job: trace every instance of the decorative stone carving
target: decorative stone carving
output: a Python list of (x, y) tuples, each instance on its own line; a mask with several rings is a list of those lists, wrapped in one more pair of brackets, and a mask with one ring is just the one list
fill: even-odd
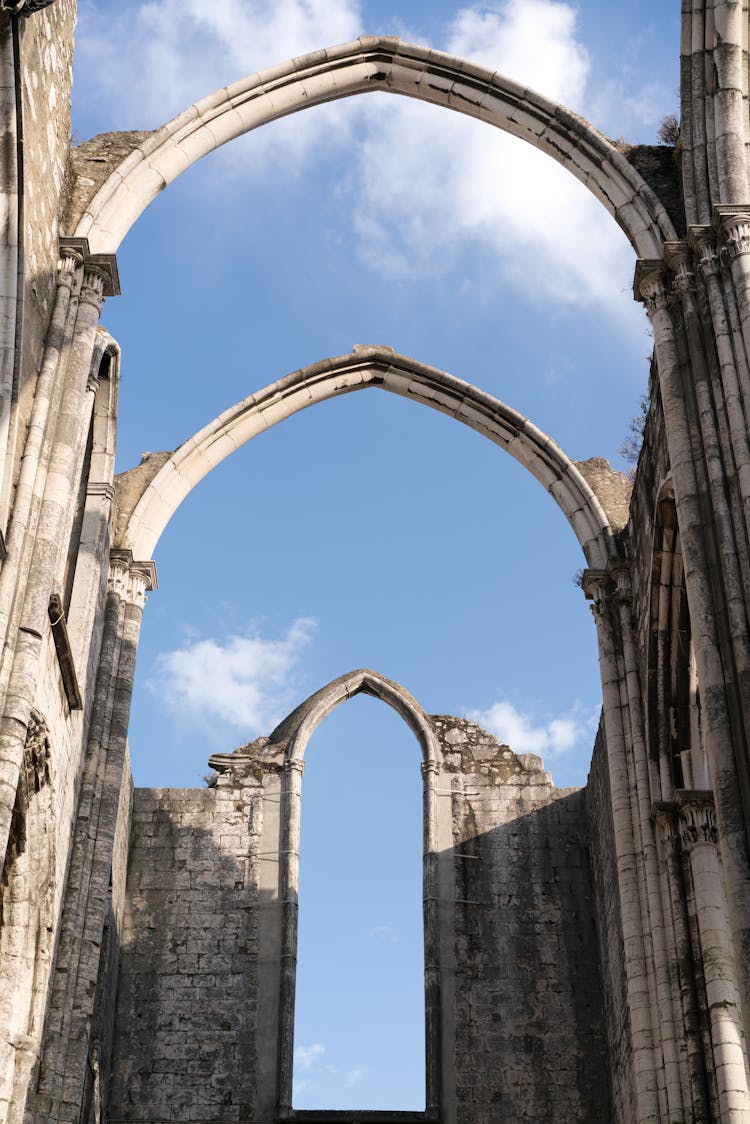
[(698, 844), (707, 844), (716, 845), (718, 841), (718, 832), (712, 793), (705, 791), (695, 791), (681, 790), (676, 793), (676, 801), (680, 840), (685, 851)]

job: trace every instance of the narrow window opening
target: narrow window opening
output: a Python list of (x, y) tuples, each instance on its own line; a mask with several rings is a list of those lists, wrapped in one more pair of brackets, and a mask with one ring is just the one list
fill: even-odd
[(339, 1110), (425, 1111), (425, 1000), (424, 985), (422, 784), (419, 745), (404, 721), (385, 704), (360, 694), (330, 715), (312, 737), (305, 754), (300, 853), (300, 901), (295, 1010), (293, 1103), (296, 1109)]

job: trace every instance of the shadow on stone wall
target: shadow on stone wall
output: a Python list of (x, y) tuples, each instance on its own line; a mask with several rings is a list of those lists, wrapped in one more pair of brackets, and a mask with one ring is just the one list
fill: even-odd
[[(455, 892), (442, 919), (453, 915), (454, 934), (447, 933), (455, 953), (455, 1069), (458, 1124), (498, 1124), (502, 1121), (603, 1121), (611, 1118), (591, 880), (587, 855), (584, 791), (562, 795), (547, 805), (487, 832), (475, 833), (459, 806), (454, 823), (460, 843), (439, 857), (455, 875)], [(200, 790), (136, 790), (128, 891), (128, 909), (121, 953), (109, 1115), (110, 1124), (160, 1124), (167, 1121), (253, 1122), (256, 1083), (259, 920), (265, 904), (254, 877), (246, 807), (236, 791)]]

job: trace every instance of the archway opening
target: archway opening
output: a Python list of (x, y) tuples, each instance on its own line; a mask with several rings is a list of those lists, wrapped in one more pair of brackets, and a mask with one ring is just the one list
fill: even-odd
[(300, 896), (295, 1013), (294, 1106), (299, 1109), (425, 1110), (425, 1036), (422, 838), (422, 787), (419, 745), (403, 720), (391, 708), (360, 694), (334, 711), (316, 731), (305, 754), (300, 855)]

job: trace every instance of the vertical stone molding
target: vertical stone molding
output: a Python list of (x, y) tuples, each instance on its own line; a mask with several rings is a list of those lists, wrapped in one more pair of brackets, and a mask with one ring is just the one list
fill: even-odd
[(717, 847), (718, 833), (712, 793), (681, 790), (676, 793), (677, 825), (682, 849), (687, 856), (693, 889), (700, 944), (700, 958), (705, 984), (721, 1119), (729, 1121), (742, 1121), (750, 1116), (750, 1096), (748, 1089), (747, 1057), (738, 978)]
[(38, 1088), (33, 1107), (39, 1118), (54, 1120), (61, 1124), (77, 1124), (91, 1057), (94, 1008), (103, 936), (110, 906), (110, 881), (127, 743), (127, 733), (139, 635), (146, 593), (157, 586), (154, 562), (134, 560), (130, 551), (117, 550), (111, 553), (103, 635), (82, 784), (78, 803), (77, 824), (67, 881)]
[[(621, 632), (621, 615), (616, 594), (616, 578), (610, 570), (589, 570), (583, 574), (583, 591), (592, 604), (596, 624), (603, 695), (603, 708), (617, 864), (624, 951), (624, 961), (634, 1062), (635, 1094), (639, 1120), (659, 1121), (660, 1117), (659, 1074), (663, 1068), (656, 1058), (654, 1016), (645, 941), (645, 930), (636, 841), (637, 816), (635, 778), (631, 778), (628, 760), (632, 755), (630, 717), (622, 689), (625, 678), (624, 657)], [(627, 586), (624, 566), (619, 580)]]
[(19, 1120), (38, 1057), (53, 944), (55, 881), (55, 805), (50, 773), (51, 744), (46, 722), (35, 710), (30, 717), (0, 892), (0, 1120)]

